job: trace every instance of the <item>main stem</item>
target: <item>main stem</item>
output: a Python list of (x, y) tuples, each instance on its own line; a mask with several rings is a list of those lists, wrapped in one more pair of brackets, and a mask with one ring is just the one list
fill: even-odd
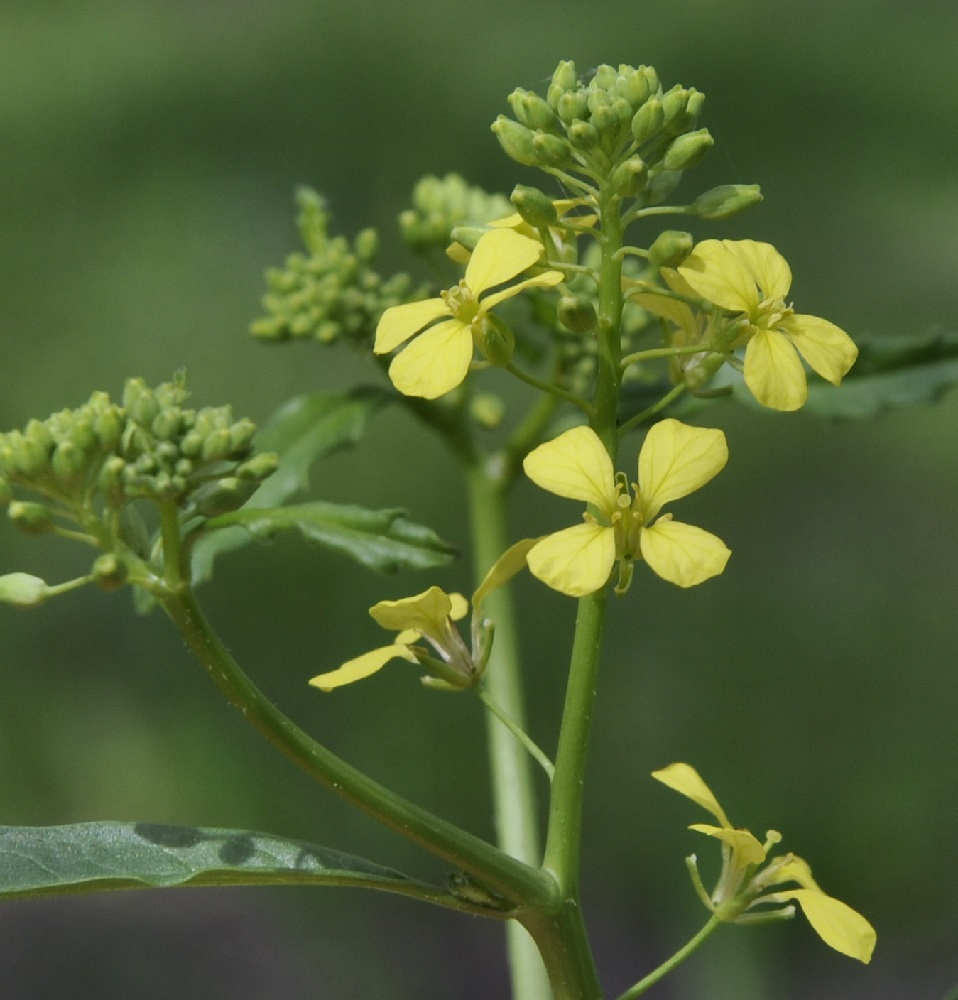
[[(532, 762), (525, 748), (491, 712), (487, 717), (487, 726), (495, 821), (498, 844), (503, 851), (527, 864), (539, 866), (541, 853)], [(514, 602), (509, 587), (501, 587), (488, 594), (482, 609), (495, 623), (495, 641), (483, 683), (492, 698), (520, 729), (526, 729)], [(466, 469), (476, 581), (477, 585), (508, 545), (505, 503), (506, 479), (487, 461), (476, 461)], [(522, 926), (512, 921), (507, 926), (507, 942), (514, 1000), (552, 1000), (551, 985), (536, 944)]]

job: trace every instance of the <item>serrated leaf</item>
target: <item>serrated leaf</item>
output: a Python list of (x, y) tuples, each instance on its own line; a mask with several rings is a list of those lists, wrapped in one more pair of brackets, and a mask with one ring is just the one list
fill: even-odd
[(355, 505), (344, 505), (315, 501), (308, 503), (270, 509), (245, 508), (211, 519), (210, 526), (214, 529), (225, 527), (241, 529), (256, 538), (268, 539), (278, 532), (293, 529), (299, 530), (308, 540), (339, 552), (372, 569), (382, 572), (394, 572), (402, 568), (421, 569), (444, 565), (454, 557), (456, 551), (428, 528), (409, 521), (402, 509), (371, 510)]
[(249, 831), (120, 822), (96, 822), (52, 827), (0, 827), (0, 898), (97, 891), (110, 889), (207, 885), (309, 884), (368, 887), (445, 902), (448, 893), (366, 860), (312, 844)]
[[(290, 497), (308, 487), (310, 467), (316, 460), (337, 450), (354, 445), (360, 440), (373, 413), (392, 397), (384, 391), (370, 387), (343, 393), (319, 392), (294, 397), (278, 409), (257, 435), (257, 451), (276, 452), (280, 458), (279, 468), (259, 487), (243, 509), (277, 507)], [(212, 578), (214, 559), (221, 554), (248, 545), (252, 538), (247, 531), (226, 528), (206, 535), (198, 540), (192, 551), (192, 573), (194, 585)]]

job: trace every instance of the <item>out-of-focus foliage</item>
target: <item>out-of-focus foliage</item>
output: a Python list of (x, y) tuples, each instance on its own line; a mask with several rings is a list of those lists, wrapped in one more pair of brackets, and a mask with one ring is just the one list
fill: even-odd
[[(260, 423), (291, 394), (340, 388), (375, 369), (346, 348), (254, 343), (245, 330), (262, 311), (263, 273), (298, 249), (293, 192), (305, 183), (328, 198), (331, 234), (379, 228), (381, 274), (408, 266), (394, 222), (420, 176), (455, 171), (492, 192), (539, 180), (504, 157), (489, 127), (515, 86), (542, 92), (557, 61), (654, 63), (663, 78), (707, 93), (704, 121), (717, 145), (696, 172), (701, 189), (739, 179), (761, 183), (765, 202), (736, 220), (693, 223), (694, 236), (771, 241), (790, 261), (802, 309), (832, 318), (853, 335), (926, 337), (936, 327), (954, 331), (958, 314), (958, 88), (954, 87), (958, 12), (952, 3), (826, 2), (558, 3), (307, 3), (45, 1), (0, 11), (0, 431), (143, 375), (151, 385), (185, 364), (196, 398), (228, 401)], [(744, 822), (771, 815), (828, 888), (873, 919), (880, 937), (873, 965), (850, 974), (795, 927), (723, 935), (676, 979), (673, 998), (782, 1000), (786, 980), (794, 997), (938, 997), (953, 985), (958, 906), (946, 859), (953, 848), (958, 569), (953, 509), (958, 483), (958, 400), (951, 394), (934, 407), (904, 410), (870, 424), (712, 408), (733, 457), (706, 495), (686, 501), (734, 550), (724, 578), (689, 594), (641, 583), (637, 603), (613, 614), (588, 795), (584, 878), (610, 993), (634, 980), (636, 962), (651, 965), (700, 917), (681, 859), (695, 847), (683, 812), (647, 775), (673, 760), (692, 760)], [(255, 828), (322, 842), (430, 877), (438, 875), (419, 856), (319, 792), (257, 741), (219, 700), (161, 616), (136, 619), (123, 598), (83, 591), (25, 615), (0, 612), (0, 799), (6, 824), (120, 819)], [(477, 706), (428, 692), (398, 668), (356, 689), (320, 696), (305, 681), (379, 639), (366, 607), (429, 585), (468, 587), (467, 566), (388, 581), (291, 537), (224, 556), (203, 596), (228, 643), (268, 692), (335, 750), (432, 808), (446, 808), (479, 833), (491, 834)], [(503, 982), (497, 928), (456, 921), (408, 902), (342, 895), (332, 917), (303, 894), (267, 896), (264, 905), (299, 908), (289, 931), (330, 995), (464, 998), (495, 993)], [(462, 499), (440, 447), (401, 416), (378, 419), (362, 448), (328, 457), (312, 475), (313, 494), (334, 502), (404, 509), (463, 547)], [(534, 737), (550, 749), (572, 617), (570, 602), (520, 580)], [(60, 578), (86, 570), (67, 545), (0, 532), (0, 569)], [(562, 526), (565, 510), (529, 488), (516, 494), (517, 534)], [(1, 909), (0, 957), (18, 947), (16, 910)], [(0, 991), (34, 1000), (25, 983), (6, 983), (0, 959)]]

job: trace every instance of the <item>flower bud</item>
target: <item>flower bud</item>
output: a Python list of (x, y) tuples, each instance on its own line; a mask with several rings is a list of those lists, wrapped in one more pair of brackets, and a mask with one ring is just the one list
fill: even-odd
[(106, 503), (110, 506), (117, 507), (121, 506), (125, 498), (123, 486), (123, 472), (126, 466), (125, 461), (120, 457), (115, 455), (107, 458), (101, 467), (98, 479), (98, 487)]
[(704, 156), (710, 147), (714, 144), (714, 139), (706, 128), (698, 131), (686, 133), (677, 137), (669, 147), (664, 156), (662, 163), (665, 170), (684, 170), (696, 165)]
[(653, 264), (660, 267), (677, 267), (689, 256), (695, 241), (690, 233), (673, 230), (666, 230), (660, 234), (649, 248), (649, 261)]
[(592, 83), (594, 88), (599, 88), (603, 91), (608, 91), (614, 88), (618, 77), (617, 71), (610, 65), (606, 64), (601, 64), (595, 70)]
[(651, 93), (648, 79), (642, 71), (634, 69), (624, 75), (619, 76), (616, 82), (616, 90), (631, 106), (633, 110), (639, 109), (649, 97)]
[(566, 139), (541, 132), (533, 137), (532, 145), (535, 152), (537, 165), (552, 167), (562, 167), (570, 161), (572, 153), (570, 144)]
[(597, 323), (597, 314), (593, 301), (585, 296), (574, 296), (568, 295), (560, 297), (557, 308), (557, 314), (559, 322), (572, 333), (583, 334), (591, 333), (595, 328)]
[(260, 483), (274, 473), (279, 465), (279, 456), (273, 452), (257, 454), (237, 467), (236, 474), (239, 479), (254, 481)]
[(255, 490), (258, 484), (241, 480), (235, 477), (225, 477), (216, 483), (212, 490), (198, 502), (197, 509), (204, 516), (211, 517), (236, 510), (242, 506)]
[(631, 128), (634, 140), (640, 145), (646, 142), (656, 134), (662, 127), (665, 116), (662, 104), (658, 99), (651, 98), (636, 112), (632, 119)]
[(648, 169), (641, 157), (635, 155), (620, 163), (611, 176), (613, 189), (619, 197), (635, 197), (644, 187), (648, 177)]
[(122, 435), (123, 427), (123, 421), (116, 407), (112, 406), (98, 413), (94, 421), (94, 432), (102, 449), (109, 451), (116, 447)]
[(124, 389), (123, 404), (131, 418), (142, 427), (148, 428), (159, 411), (160, 405), (153, 393), (140, 378), (128, 379)]
[(91, 574), (95, 583), (102, 589), (109, 592), (120, 588), (127, 580), (129, 571), (126, 563), (114, 553), (104, 553), (94, 561)]
[(162, 441), (170, 442), (179, 434), (181, 422), (179, 409), (171, 409), (160, 410), (152, 422), (151, 427), (153, 435)]
[(476, 346), (489, 363), (496, 367), (504, 367), (511, 362), (515, 347), (515, 336), (509, 327), (497, 317), (490, 313), (482, 315), (477, 332), (474, 327)]
[(568, 126), (577, 119), (583, 120), (587, 118), (589, 112), (588, 99), (587, 95), (581, 91), (564, 92), (557, 102), (557, 113), (561, 121)]
[(586, 152), (598, 146), (600, 142), (599, 132), (593, 124), (576, 118), (569, 126), (567, 130), (567, 136), (572, 146), (578, 150)]
[(83, 448), (68, 440), (61, 442), (56, 448), (51, 459), (51, 465), (54, 475), (60, 484), (68, 486), (76, 482), (83, 475), (89, 458)]
[(542, 191), (534, 187), (522, 185), (517, 185), (510, 196), (512, 203), (525, 222), (537, 229), (553, 226), (558, 222), (558, 213), (552, 200)]
[(671, 127), (685, 111), (689, 96), (689, 91), (677, 84), (662, 97), (662, 105), (664, 116), (664, 124)]
[(240, 457), (249, 450), (256, 432), (256, 426), (253, 421), (247, 418), (242, 418), (231, 425), (229, 430), (231, 445), (230, 452), (235, 457)]
[(579, 83), (574, 62), (562, 60), (558, 65), (553, 74), (549, 90), (549, 103), (556, 108), (559, 97), (564, 93), (575, 89)]
[(762, 201), (762, 196), (758, 185), (729, 184), (718, 186), (700, 195), (691, 205), (691, 212), (704, 219), (719, 220), (732, 216)]
[(49, 509), (44, 505), (39, 503), (26, 501), (12, 501), (8, 507), (8, 517), (20, 530), (27, 534), (36, 535), (47, 533), (55, 527), (54, 519)]
[(200, 453), (203, 461), (208, 462), (220, 461), (226, 458), (232, 449), (232, 441), (230, 431), (225, 428), (220, 428), (209, 433), (204, 440)]
[(539, 158), (533, 144), (535, 133), (523, 125), (500, 114), (491, 127), (506, 154), (519, 163), (526, 166), (535, 166), (539, 165)]
[(21, 437), (15, 446), (14, 457), (16, 470), (28, 479), (34, 479), (44, 475), (48, 471), (50, 464), (50, 450), (38, 441), (27, 437)]
[(560, 123), (553, 108), (541, 97), (533, 92), (517, 88), (508, 98), (510, 104), (516, 117), (520, 123), (532, 129), (542, 130), (555, 133), (559, 131)]
[(40, 578), (19, 572), (0, 576), (0, 602), (9, 604), (19, 607), (33, 607), (42, 603), (49, 597), (47, 584)]

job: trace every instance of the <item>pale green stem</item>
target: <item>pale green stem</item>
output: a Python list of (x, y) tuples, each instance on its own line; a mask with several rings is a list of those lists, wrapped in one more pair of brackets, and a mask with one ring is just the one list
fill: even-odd
[(551, 383), (545, 382), (523, 371), (511, 363), (505, 366), (506, 370), (525, 383), (543, 392), (548, 393), (579, 408), (588, 416), (592, 417), (592, 409), (588, 402), (575, 394), (566, 391)]
[(656, 403), (625, 421), (621, 425), (619, 429), (620, 437), (639, 426), (652, 416), (664, 409), (687, 389), (684, 383), (680, 383), (672, 388), (665, 396)]
[(708, 922), (692, 939), (665, 962), (618, 997), (617, 1000), (635, 1000), (656, 984), (697, 949), (714, 931), (722, 922), (718, 917), (713, 915)]
[(554, 766), (552, 762), (536, 743), (520, 728), (516, 724), (492, 698), (484, 687), (480, 685), (477, 689), (478, 695), (485, 705), (510, 731), (542, 768), (551, 782), (554, 772)]

